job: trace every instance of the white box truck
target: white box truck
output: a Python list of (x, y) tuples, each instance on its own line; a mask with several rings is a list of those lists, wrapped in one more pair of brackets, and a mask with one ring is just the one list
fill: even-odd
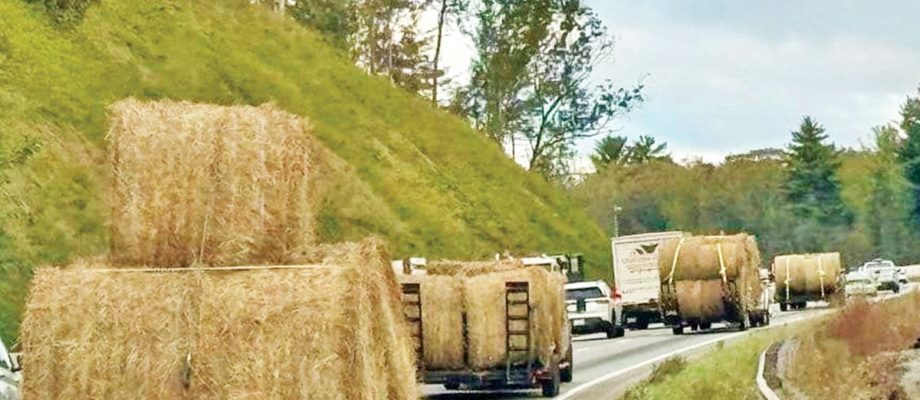
[(678, 231), (671, 231), (615, 237), (611, 239), (612, 243), (612, 254), (616, 292), (620, 297), (620, 303), (622, 307), (623, 325), (630, 329), (646, 329), (650, 323), (661, 322), (661, 313), (659, 308), (660, 286), (661, 282), (658, 263), (658, 248), (664, 241), (681, 237), (685, 233)]

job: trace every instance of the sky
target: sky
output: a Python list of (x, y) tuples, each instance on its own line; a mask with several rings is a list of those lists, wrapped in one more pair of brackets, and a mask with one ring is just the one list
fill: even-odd
[[(650, 135), (666, 143), (675, 161), (701, 160), (718, 163), (726, 156), (769, 147), (786, 147), (803, 116), (810, 115), (825, 127), (832, 141), (840, 147), (860, 148), (870, 144), (873, 127), (897, 120), (899, 107), (908, 95), (916, 95), (920, 77), (920, 0), (856, 1), (852, 0), (698, 1), (658, 0), (654, 1), (586, 0), (609, 29), (615, 41), (612, 55), (595, 67), (592, 80), (597, 83), (609, 79), (619, 86), (630, 87), (643, 83), (646, 102), (617, 123), (618, 133), (633, 140), (640, 135)], [(447, 32), (443, 62), (454, 85), (467, 82), (469, 62), (475, 55), (472, 43), (454, 28)], [(578, 170), (590, 169), (589, 155), (596, 139), (588, 139), (577, 144), (580, 155), (575, 163)]]
[[(818, 119), (837, 146), (858, 148), (869, 143), (872, 127), (897, 120), (899, 107), (907, 95), (916, 95), (920, 78), (920, 0), (895, 1), (620, 1), (588, 0), (614, 36), (615, 44), (613, 55), (595, 68), (593, 80), (610, 79), (621, 87), (644, 83), (647, 102), (620, 122), (620, 134), (633, 138), (645, 133), (667, 143), (674, 160), (702, 159), (711, 162), (721, 161), (725, 156), (762, 148), (786, 146), (804, 114)], [(591, 151), (593, 140), (578, 144), (583, 155)]]

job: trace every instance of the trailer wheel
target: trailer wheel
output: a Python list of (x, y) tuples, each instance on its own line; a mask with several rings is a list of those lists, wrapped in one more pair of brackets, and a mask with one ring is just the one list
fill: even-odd
[(647, 329), (649, 325), (649, 321), (646, 319), (639, 319), (636, 324), (636, 328), (639, 330), (643, 330)]
[(555, 397), (559, 394), (561, 382), (561, 372), (557, 369), (553, 373), (551, 379), (547, 380), (541, 382), (542, 393), (543, 397)]
[(787, 303), (781, 303), (780, 306), (780, 310), (784, 312), (788, 310), (788, 307)]
[(739, 331), (745, 331), (749, 329), (751, 325), (751, 316), (746, 312), (744, 312), (741, 316), (741, 320), (739, 324)]
[(460, 384), (455, 382), (447, 382), (449, 383), (444, 383), (444, 386), (446, 390), (457, 390), (460, 388)]
[(574, 367), (573, 358), (573, 350), (570, 342), (569, 347), (565, 360), (569, 366), (560, 370), (560, 378), (561, 382), (570, 383), (573, 379), (573, 371)]
[(761, 326), (769, 326), (771, 317), (769, 311), (765, 312), (761, 321)]
[(684, 327), (682, 326), (674, 326), (676, 327), (672, 327), (672, 333), (676, 335), (682, 335), (684, 332)]
[(702, 330), (707, 330), (711, 329), (711, 322), (701, 322), (699, 328)]

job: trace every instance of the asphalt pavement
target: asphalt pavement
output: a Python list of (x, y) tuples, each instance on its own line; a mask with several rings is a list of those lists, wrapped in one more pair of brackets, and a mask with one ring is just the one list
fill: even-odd
[[(577, 399), (582, 400), (604, 399), (608, 400), (617, 398), (628, 388), (647, 376), (656, 363), (675, 355), (686, 355), (704, 351), (720, 341), (728, 341), (742, 337), (747, 333), (716, 324), (712, 330), (703, 332), (693, 332), (682, 335), (674, 335), (669, 328), (652, 325), (649, 330), (628, 331), (623, 338), (608, 339), (602, 334), (578, 336), (574, 338), (574, 381), (563, 385), (557, 400)], [(437, 400), (498, 399), (518, 399), (541, 398), (540, 390), (492, 392), (460, 391), (447, 391), (440, 386), (426, 385), (422, 388), (426, 399)], [(803, 310), (784, 312), (774, 311), (771, 326), (777, 326), (817, 316), (827, 312), (826, 304), (814, 304)], [(753, 332), (763, 328), (756, 328), (748, 331)]]

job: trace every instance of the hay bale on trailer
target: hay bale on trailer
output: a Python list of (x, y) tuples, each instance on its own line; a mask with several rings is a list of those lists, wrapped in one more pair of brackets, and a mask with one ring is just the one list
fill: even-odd
[[(447, 275), (399, 275), (400, 283), (419, 283), (420, 295), (423, 303), (421, 309), (422, 314), (423, 362), (425, 367), (431, 369), (441, 369), (456, 370), (465, 368), (464, 356), (465, 352), (463, 316), (464, 310), (462, 287), (462, 281), (456, 277)], [(405, 306), (404, 311), (407, 317), (418, 317), (416, 307)]]
[(399, 293), (393, 274), (376, 243), (362, 243), (326, 249), (311, 265), (252, 267), (226, 267), (161, 270), (106, 269), (105, 264), (81, 269), (46, 268), (38, 270), (29, 296), (23, 328), (24, 394), (29, 398), (123, 398), (150, 399), (171, 398), (216, 399), (230, 398), (417, 399), (412, 346), (404, 319), (400, 316)]
[(171, 101), (141, 102), (128, 98), (111, 107), (111, 121), (108, 135), (114, 178), (114, 205), (111, 217), (112, 248), (116, 263), (130, 266), (183, 267), (194, 264), (213, 265), (238, 265), (248, 263), (289, 264), (298, 252), (315, 241), (311, 184), (313, 141), (309, 122), (270, 105), (231, 107)]
[(427, 273), (433, 275), (445, 275), (467, 277), (503, 271), (512, 271), (524, 268), (523, 261), (516, 259), (503, 259), (492, 261), (470, 261), (440, 260), (429, 263), (426, 267)]
[(727, 320), (740, 323), (748, 312), (756, 308), (762, 292), (759, 276), (760, 254), (754, 237), (746, 234), (727, 236), (695, 236), (666, 241), (659, 251), (659, 271), (662, 278), (662, 310), (684, 320), (688, 319), (705, 323)]
[(835, 252), (830, 253), (783, 255), (774, 258), (772, 270), (777, 286), (775, 297), (778, 301), (789, 302), (821, 299), (839, 292), (841, 282), (840, 278), (843, 271), (840, 254)]
[[(536, 350), (531, 361), (539, 361), (545, 364), (567, 352), (569, 344), (565, 310), (564, 289), (565, 277), (540, 267), (524, 267), (520, 261), (509, 260), (501, 262), (433, 262), (428, 265), (428, 275), (400, 277), (402, 283), (419, 283), (421, 289), (424, 366), (429, 369), (488, 369), (503, 366), (506, 360), (507, 340), (505, 286), (507, 282), (527, 282), (529, 287), (530, 327), (523, 321), (510, 321), (511, 330), (530, 330), (534, 336), (532, 348)], [(528, 306), (518, 305), (509, 310), (511, 315), (527, 315)], [(514, 362), (529, 361), (521, 354), (515, 354)], [(412, 311), (410, 306), (406, 312), (412, 318)], [(527, 343), (512, 343), (516, 346), (525, 346)], [(465, 338), (463, 323), (465, 317), (466, 323)], [(524, 339), (513, 335), (512, 340)]]

